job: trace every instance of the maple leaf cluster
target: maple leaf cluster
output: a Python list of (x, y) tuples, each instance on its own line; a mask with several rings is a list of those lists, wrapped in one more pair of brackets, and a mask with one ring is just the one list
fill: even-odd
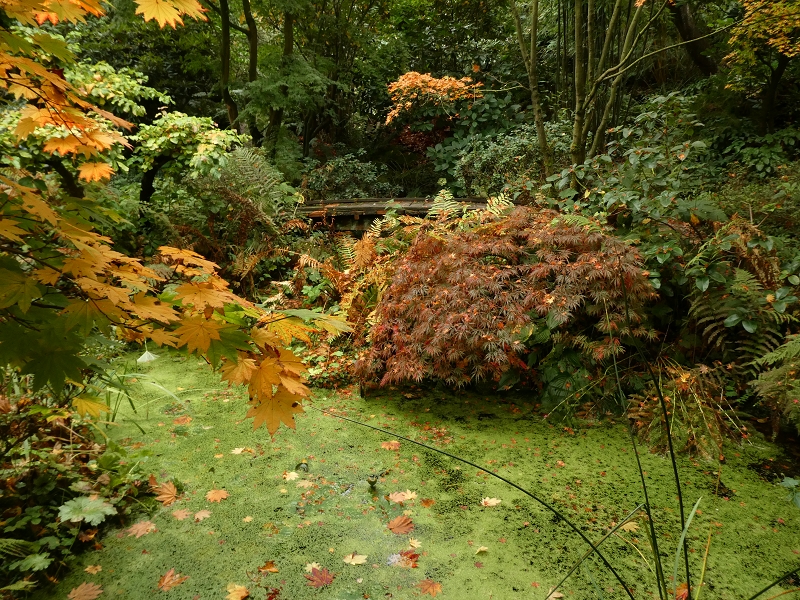
[(404, 74), (396, 81), (389, 84), (388, 89), (393, 105), (386, 119), (386, 124), (390, 123), (401, 114), (421, 105), (446, 106), (452, 105), (459, 100), (470, 100), (482, 97), (480, 88), (483, 84), (479, 82), (475, 82), (469, 77), (458, 79), (448, 76), (437, 78), (433, 77), (430, 73), (422, 74), (413, 71)]
[(377, 310), (379, 321), (371, 333), (372, 346), (358, 361), (354, 370), (363, 380), (381, 376), (381, 385), (433, 377), (457, 386), (488, 379), (497, 381), (512, 367), (522, 372), (530, 371), (525, 359), (535, 321), (546, 322), (550, 344), (554, 335), (566, 346), (576, 347), (597, 362), (623, 351), (621, 336), (653, 337), (654, 333), (644, 326), (643, 305), (656, 295), (643, 271), (641, 259), (635, 248), (595, 228), (565, 223), (555, 211), (518, 207), (506, 216), (486, 216), (485, 223), (470, 230), (431, 234), (421, 232), (407, 254), (397, 264), (392, 281)]

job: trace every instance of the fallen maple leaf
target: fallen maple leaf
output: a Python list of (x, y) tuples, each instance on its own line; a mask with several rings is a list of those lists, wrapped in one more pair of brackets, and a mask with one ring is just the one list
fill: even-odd
[(408, 517), (403, 515), (404, 516), (399, 516), (389, 522), (388, 525), (389, 530), (396, 534), (400, 535), (408, 533), (414, 528), (414, 523)]
[(396, 440), (392, 441), (384, 442), (381, 443), (381, 447), (384, 449), (395, 451), (400, 449), (400, 442)]
[(422, 543), (418, 540), (414, 538), (409, 538), (409, 545), (410, 547), (415, 549), (421, 547)]
[(173, 424), (178, 425), (187, 425), (191, 423), (193, 419), (192, 418), (192, 417), (187, 415), (183, 415), (178, 417), (173, 420)]
[(442, 588), (441, 584), (429, 579), (427, 579), (422, 581), (418, 584), (423, 594), (428, 594), (433, 597), (442, 592)]
[(316, 562), (311, 562), (313, 563), (307, 563), (305, 566), (305, 571), (309, 573), (310, 573), (315, 569), (320, 569), (322, 568), (320, 564)]
[(299, 478), (299, 474), (293, 471), (291, 472), (284, 472), (283, 475), (283, 479), (287, 481), (291, 481)]
[(274, 561), (268, 561), (262, 566), (257, 568), (260, 573), (278, 573), (279, 571)]
[(93, 583), (88, 583), (84, 582), (79, 586), (71, 590), (68, 596), (68, 600), (94, 600), (103, 593), (102, 587)]
[(388, 498), (391, 502), (400, 503), (406, 502), (407, 498), (404, 492), (393, 492), (388, 495)]
[(503, 501), (501, 500), (502, 499), (485, 497), (481, 501), (481, 505), (487, 507), (493, 507), (498, 505)]
[(343, 558), (343, 562), (350, 565), (361, 565), (366, 563), (367, 559), (367, 555), (361, 555), (354, 552), (351, 554), (347, 555)]
[(302, 480), (297, 483), (295, 487), (307, 489), (314, 487), (314, 483), (310, 481), (306, 480)]
[(476, 550), (475, 554), (483, 553), (488, 552), (489, 548), (485, 546), (481, 546)]
[(102, 570), (102, 566), (98, 565), (89, 565), (83, 570), (86, 572), (93, 575), (98, 573)]
[(244, 586), (232, 583), (229, 583), (226, 589), (228, 593), (225, 600), (243, 600), (249, 597), (249, 590)]
[(183, 520), (189, 517), (191, 513), (187, 510), (183, 509), (180, 510), (172, 511), (172, 515), (178, 520)]
[(207, 510), (202, 510), (196, 513), (195, 512), (194, 518), (195, 522), (199, 522), (211, 516), (211, 512)]
[(321, 588), (331, 584), (336, 576), (327, 570), (327, 568), (320, 569), (316, 568), (312, 568), (311, 575), (303, 575), (308, 581), (308, 585), (315, 588)]
[(178, 491), (173, 482), (164, 482), (157, 486), (151, 487), (151, 491), (156, 494), (156, 500), (163, 503), (164, 506), (168, 506), (173, 503), (178, 499)]
[(417, 498), (417, 493), (407, 489), (404, 493), (406, 500), (412, 500)]
[(210, 490), (205, 496), (208, 501), (212, 502), (216, 502), (218, 503), (225, 499), (229, 497), (229, 495), (227, 491), (223, 489), (218, 490)]
[(427, 498), (429, 499), (422, 499), (420, 502), (421, 506), (425, 508), (429, 508), (435, 504), (435, 499), (431, 499)]
[(254, 520), (252, 516), (247, 516), (242, 519), (243, 522), (248, 523)]
[(143, 521), (134, 524), (129, 528), (127, 530), (129, 537), (134, 535), (137, 539), (153, 531), (156, 531), (156, 527), (155, 524), (149, 521)]
[(639, 525), (635, 522), (627, 522), (621, 526), (621, 529), (628, 532), (634, 532), (638, 531), (639, 527)]
[(551, 587), (551, 590), (545, 600), (564, 598), (564, 596), (561, 592), (555, 591), (554, 592)]
[(186, 581), (189, 577), (175, 572), (174, 567), (160, 577), (157, 587), (163, 591), (167, 591)]

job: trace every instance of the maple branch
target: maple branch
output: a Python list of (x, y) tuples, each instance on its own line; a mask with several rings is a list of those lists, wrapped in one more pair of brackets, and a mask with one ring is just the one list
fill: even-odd
[[(213, 11), (223, 18), (221, 8), (215, 4), (214, 4), (212, 0), (201, 0), (201, 2)], [(249, 35), (249, 30), (235, 23), (228, 18), (227, 20), (230, 27), (246, 35)]]
[(585, 543), (589, 545), (619, 582), (631, 600), (635, 600), (629, 587), (608, 560), (584, 533), (556, 508), (530, 491), (494, 472), (475, 463), (445, 451), (401, 435), (397, 433), (330, 412), (324, 409), (319, 409), (312, 406), (305, 407), (339, 419), (353, 423), (398, 438), (427, 449), (444, 455), (478, 469), (483, 472), (502, 481), (528, 496), (550, 511), (569, 526), (574, 532), (578, 534)]
[(78, 184), (72, 173), (67, 169), (61, 161), (55, 158), (52, 158), (45, 163), (52, 167), (55, 172), (61, 177), (65, 188), (69, 195), (76, 198), (83, 198), (85, 194), (82, 186)]

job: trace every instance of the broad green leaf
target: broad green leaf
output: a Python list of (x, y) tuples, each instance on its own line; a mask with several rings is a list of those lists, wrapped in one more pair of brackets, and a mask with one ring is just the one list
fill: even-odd
[(4, 269), (0, 269), (0, 308), (7, 308), (14, 305), (19, 305), (21, 311), (25, 313), (30, 309), (31, 302), (37, 298), (41, 297), (42, 293), (36, 284), (34, 279), (21, 272), (14, 272)]
[(746, 331), (750, 333), (754, 333), (757, 330), (758, 326), (756, 322), (755, 321), (747, 320), (743, 320), (742, 325)]
[(118, 513), (113, 506), (101, 499), (92, 499), (86, 496), (82, 496), (69, 501), (59, 507), (59, 517), (62, 521), (79, 522), (84, 521), (91, 525), (98, 525), (104, 521), (106, 517)]
[(33, 357), (24, 367), (23, 374), (32, 374), (34, 378), (34, 391), (38, 390), (48, 383), (52, 386), (56, 394), (60, 394), (67, 378), (78, 382), (83, 379), (81, 370), (87, 366), (85, 362), (73, 352), (66, 350), (54, 350), (50, 352), (42, 352)]

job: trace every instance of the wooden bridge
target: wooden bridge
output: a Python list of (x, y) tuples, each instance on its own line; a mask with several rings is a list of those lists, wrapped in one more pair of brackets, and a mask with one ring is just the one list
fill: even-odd
[[(331, 201), (327, 200), (307, 202), (297, 207), (296, 214), (305, 216), (317, 221), (325, 222), (338, 230), (347, 231), (363, 231), (368, 229), (374, 219), (383, 216), (390, 210), (394, 210), (401, 214), (420, 216), (427, 215), (433, 204), (433, 200), (429, 198), (355, 198)], [(486, 207), (486, 199), (478, 198), (454, 198), (453, 200), (462, 204), (468, 209), (477, 209)]]

